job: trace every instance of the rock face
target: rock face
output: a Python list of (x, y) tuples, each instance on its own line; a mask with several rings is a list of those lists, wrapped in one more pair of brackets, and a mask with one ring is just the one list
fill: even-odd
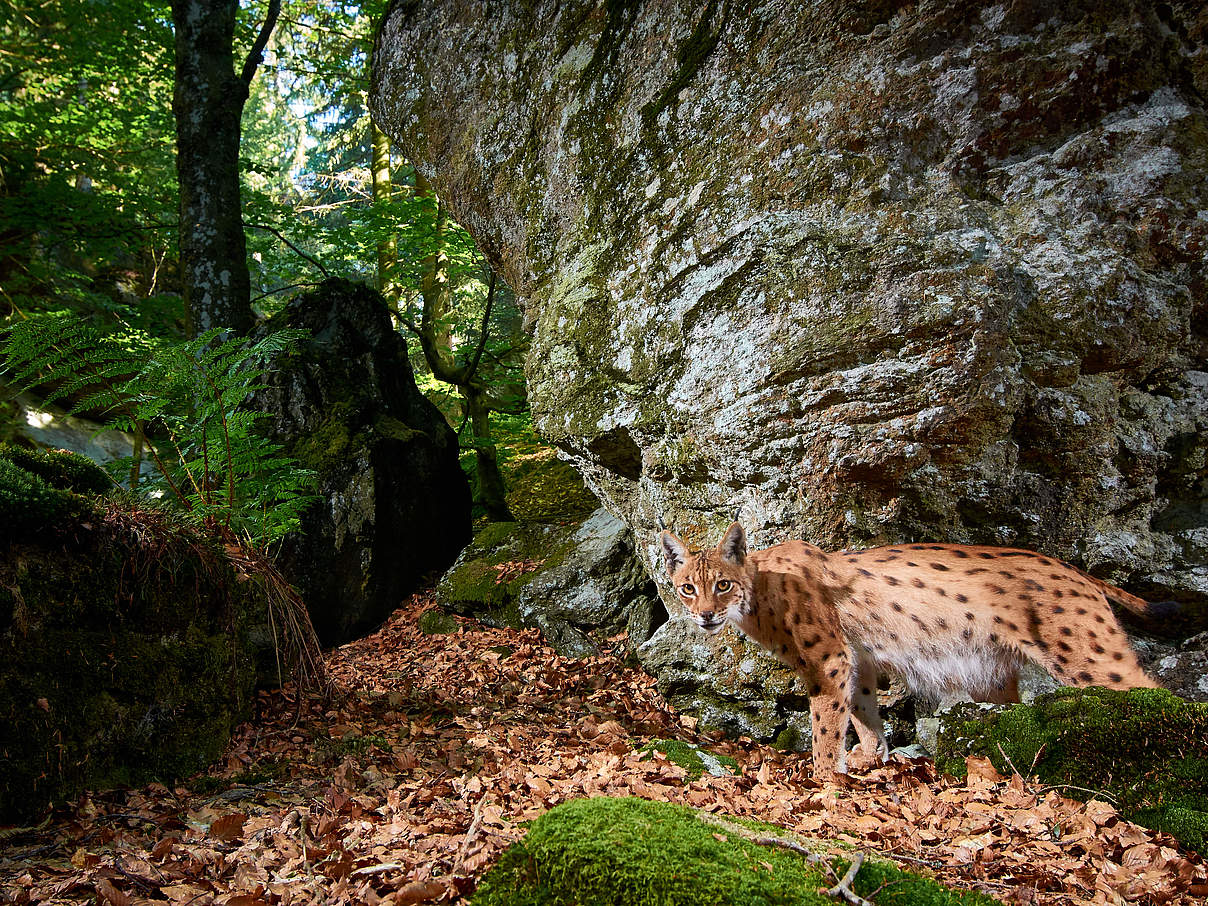
[(470, 538), (470, 489), (459, 464), (456, 437), (439, 412), (417, 389), (402, 338), (394, 331), (384, 299), (368, 287), (334, 279), (314, 292), (294, 299), (262, 329), (305, 328), (312, 333), (298, 355), (281, 360), (267, 376), (268, 388), (257, 395), (256, 408), (272, 413), (271, 431), (302, 464), (319, 472), (321, 501), (304, 514), (302, 531), (285, 539), (278, 564), (301, 591), (323, 644), (338, 644), (364, 633), (386, 617), (426, 576), (447, 567)]
[(758, 547), (798, 536), (830, 548), (923, 539), (1018, 545), (1052, 552), (1149, 598), (1203, 603), (1208, 595), (1208, 232), (1207, 14), (1201, 4), (1073, 0), (1068, 3), (753, 3), (532, 3), (394, 3), (378, 38), (371, 105), (376, 119), (433, 184), (520, 297), (533, 333), (528, 387), (539, 430), (566, 451), (604, 502), (646, 540), (649, 569), (662, 581), (652, 534), (660, 519), (697, 543), (713, 543), (738, 509)]
[(654, 586), (635, 555), (632, 536), (625, 524), (600, 508), (580, 524), (495, 523), (480, 532), (437, 586), (437, 597), (449, 608), (493, 622), (537, 627), (558, 653), (571, 657), (586, 657), (599, 652), (595, 640), (625, 631), (633, 648), (645, 643), (666, 616)]

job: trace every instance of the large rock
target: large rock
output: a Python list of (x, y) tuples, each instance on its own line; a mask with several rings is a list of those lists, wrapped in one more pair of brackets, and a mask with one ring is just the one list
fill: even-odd
[(378, 37), (371, 102), (374, 117), (432, 182), (522, 300), (533, 335), (528, 387), (538, 429), (566, 451), (598, 496), (642, 538), (653, 575), (661, 572), (652, 536), (661, 518), (696, 542), (713, 542), (738, 509), (760, 546), (799, 536), (832, 548), (916, 538), (1018, 545), (1055, 553), (1146, 596), (1202, 604), (1208, 595), (1208, 227), (1207, 14), (1201, 4), (1077, 0), (1067, 3), (759, 3), (741, 8), (719, 3), (394, 2)]
[(0, 447), (0, 762), (0, 822), (37, 817), (50, 803), (62, 803), (85, 789), (179, 779), (218, 759), (236, 725), (250, 715), (257, 665), (275, 660), (258, 642), (268, 636), (270, 599), (261, 582), (233, 566), (224, 546), (162, 513), (94, 495), (110, 484), (97, 465), (68, 453), (41, 453)]
[(663, 606), (635, 554), (632, 536), (625, 524), (601, 508), (582, 522), (566, 524), (520, 523), (494, 523), (481, 530), (437, 586), (436, 597), (449, 608), (493, 623), (536, 627), (558, 652), (568, 657), (586, 657), (599, 652), (598, 641), (624, 631), (632, 648), (645, 643), (665, 618)]
[(256, 408), (271, 413), (271, 431), (302, 464), (319, 472), (321, 501), (305, 513), (301, 530), (285, 539), (277, 562), (302, 593), (321, 641), (335, 645), (365, 632), (387, 617), (424, 578), (447, 567), (470, 538), (470, 489), (459, 464), (456, 436), (438, 410), (417, 390), (403, 339), (394, 329), (383, 297), (366, 286), (333, 279), (312, 293), (295, 298), (261, 329), (304, 328), (312, 333), (298, 354), (280, 359), (266, 377), (267, 388), (256, 396)]

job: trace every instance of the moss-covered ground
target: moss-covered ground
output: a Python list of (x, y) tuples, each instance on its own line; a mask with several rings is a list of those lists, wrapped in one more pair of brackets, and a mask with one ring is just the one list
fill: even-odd
[(947, 718), (939, 736), (937, 766), (944, 771), (963, 777), (967, 754), (988, 756), (1000, 771), (1008, 774), (1014, 769), (1039, 776), (1046, 784), (1062, 784), (1071, 796), (1085, 798), (1098, 792), (1126, 817), (1145, 826), (1171, 833), (1189, 848), (1204, 853), (1208, 836), (1208, 703), (1188, 702), (1163, 689), (1066, 689), (1038, 698), (1032, 705), (1016, 705), (988, 712), (972, 707), (961, 708)]
[[(476, 906), (753, 906), (834, 904), (822, 889), (834, 885), (848, 864), (836, 858), (828, 868), (786, 848), (758, 844), (732, 830), (726, 830), (689, 807), (633, 798), (598, 798), (574, 800), (552, 809), (532, 824), (526, 837), (506, 851), (497, 866), (488, 872), (471, 902)], [(876, 891), (877, 906), (900, 904), (988, 904), (996, 902), (979, 894), (957, 894), (932, 881), (885, 864), (865, 863), (852, 885), (857, 894), (867, 896)]]

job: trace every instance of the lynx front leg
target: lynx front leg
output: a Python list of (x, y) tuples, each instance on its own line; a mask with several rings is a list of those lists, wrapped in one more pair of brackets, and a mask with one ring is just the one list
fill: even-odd
[(888, 756), (888, 745), (877, 701), (877, 672), (874, 662), (866, 653), (859, 653), (852, 685), (852, 722), (859, 738), (859, 744), (849, 755), (849, 761), (862, 767), (870, 767), (885, 761)]
[(837, 772), (845, 772), (844, 742), (851, 715), (850, 681), (851, 665), (845, 653), (833, 655), (823, 660), (816, 682), (810, 687), (813, 769), (814, 779), (824, 781), (829, 779)]

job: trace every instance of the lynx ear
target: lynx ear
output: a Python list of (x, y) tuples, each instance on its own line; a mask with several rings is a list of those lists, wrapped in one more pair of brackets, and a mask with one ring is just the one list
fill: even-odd
[(737, 566), (742, 566), (746, 558), (747, 552), (747, 545), (745, 533), (740, 523), (735, 520), (729, 527), (718, 548), (720, 554), (723, 560)]
[(677, 537), (669, 531), (665, 531), (659, 534), (668, 573), (673, 575), (677, 569), (685, 563), (688, 552), (687, 546)]

